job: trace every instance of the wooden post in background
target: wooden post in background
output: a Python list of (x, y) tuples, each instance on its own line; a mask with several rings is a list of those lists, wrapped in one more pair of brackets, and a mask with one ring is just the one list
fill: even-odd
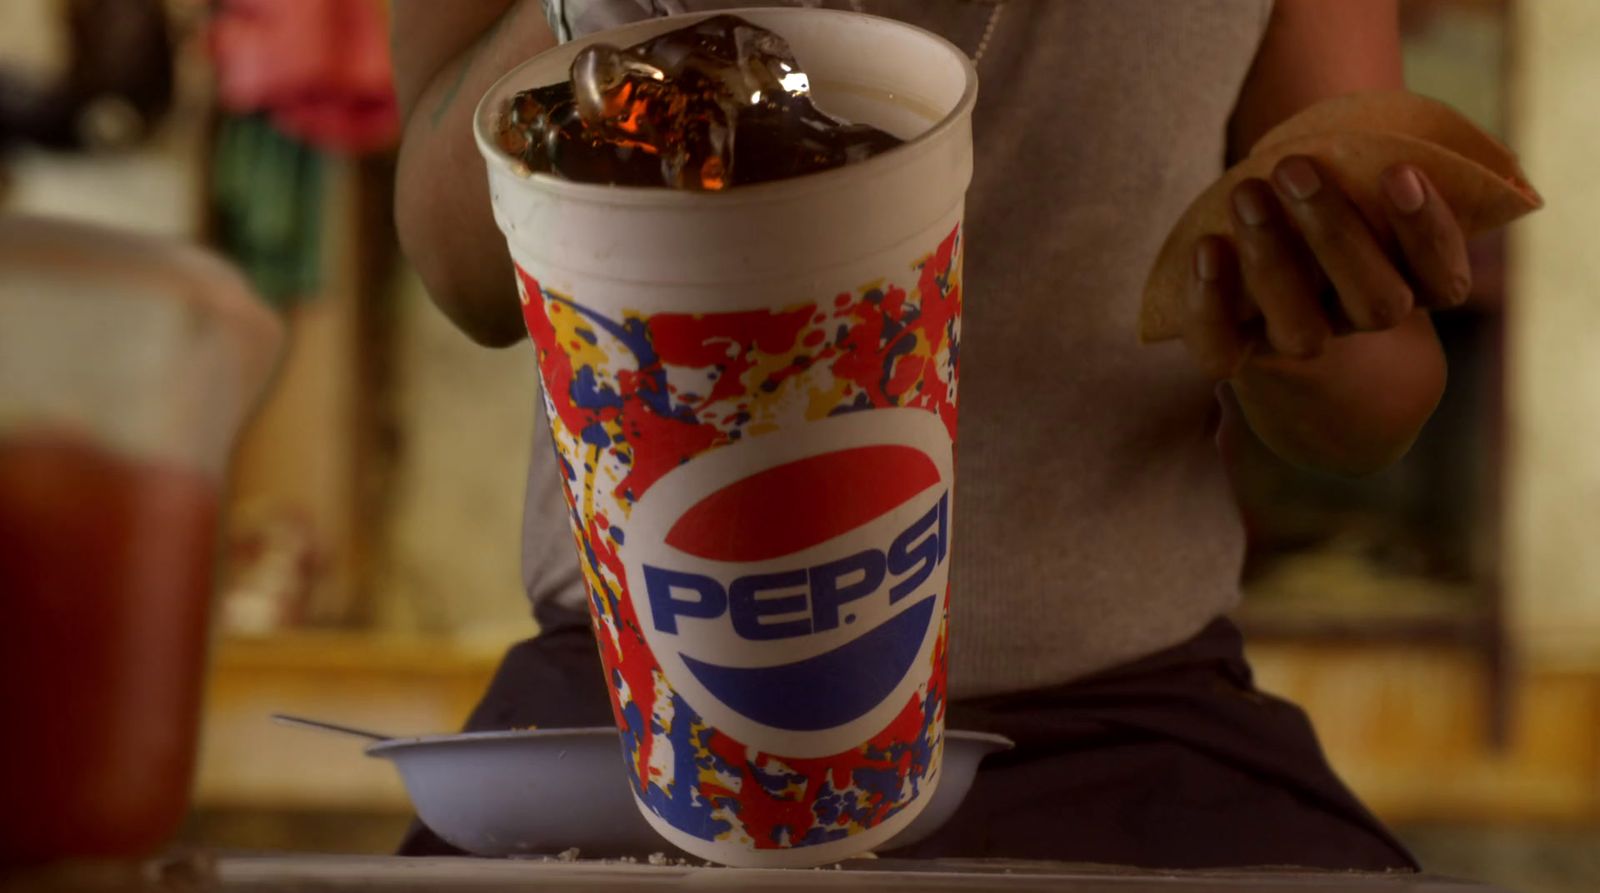
[(1507, 311), (1508, 444), (1506, 566), (1513, 637), (1527, 663), (1545, 667), (1600, 669), (1600, 418), (1600, 244), (1600, 178), (1595, 175), (1600, 150), (1600, 111), (1594, 96), (1600, 73), (1600, 5), (1591, 0), (1531, 0), (1516, 5), (1513, 125), (1526, 170), (1546, 196), (1549, 206), (1512, 229), (1512, 299)]

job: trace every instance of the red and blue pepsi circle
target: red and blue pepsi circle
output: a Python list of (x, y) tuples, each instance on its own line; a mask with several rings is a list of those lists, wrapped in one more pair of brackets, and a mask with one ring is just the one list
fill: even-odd
[(883, 729), (929, 681), (947, 593), (953, 465), (949, 431), (936, 415), (913, 409), (885, 409), (824, 419), (704, 454), (663, 477), (634, 507), (633, 530), (659, 532), (654, 538), (632, 537), (623, 551), (629, 592), (646, 640), (669, 685), (706, 723), (763, 752), (792, 757), (825, 757), (857, 747)]

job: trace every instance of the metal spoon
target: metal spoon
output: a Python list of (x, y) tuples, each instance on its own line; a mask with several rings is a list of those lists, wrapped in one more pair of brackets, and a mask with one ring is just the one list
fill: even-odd
[(272, 713), (270, 718), (279, 723), (360, 738), (379, 742), (391, 740), (396, 737), (321, 720), (280, 713)]

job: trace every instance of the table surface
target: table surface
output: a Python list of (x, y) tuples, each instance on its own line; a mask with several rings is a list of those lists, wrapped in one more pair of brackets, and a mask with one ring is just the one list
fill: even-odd
[[(218, 891), (222, 893), (340, 893), (363, 890), (403, 893), (410, 891), (468, 890), (480, 893), (533, 890), (590, 893), (646, 889), (745, 891), (931, 890), (940, 891), (1069, 891), (1073, 893), (1261, 893), (1280, 890), (1290, 893), (1508, 893), (1500, 888), (1419, 874), (1330, 873), (1288, 870), (1154, 871), (1036, 862), (973, 861), (852, 860), (835, 867), (801, 870), (754, 870), (692, 865), (657, 865), (600, 860), (430, 858), (342, 855), (271, 854), (199, 855), (146, 865), (139, 889), (169, 891)], [(0, 888), (54, 890), (64, 886), (47, 882)], [(128, 885), (73, 884), (72, 889), (128, 889)]]

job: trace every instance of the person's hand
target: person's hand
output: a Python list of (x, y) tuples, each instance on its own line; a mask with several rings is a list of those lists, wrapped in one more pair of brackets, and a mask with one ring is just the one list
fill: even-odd
[(1279, 162), (1268, 181), (1253, 178), (1238, 184), (1231, 197), (1233, 239), (1207, 236), (1195, 244), (1190, 304), (1182, 336), (1205, 374), (1219, 380), (1235, 377), (1248, 363), (1310, 361), (1324, 354), (1330, 339), (1395, 328), (1419, 310), (1458, 306), (1467, 298), (1472, 283), (1466, 241), (1450, 209), (1419, 169), (1400, 164), (1384, 172), (1381, 183), (1385, 214), (1398, 242), (1395, 257), (1385, 250), (1354, 204), (1313, 159), (1293, 155)]

